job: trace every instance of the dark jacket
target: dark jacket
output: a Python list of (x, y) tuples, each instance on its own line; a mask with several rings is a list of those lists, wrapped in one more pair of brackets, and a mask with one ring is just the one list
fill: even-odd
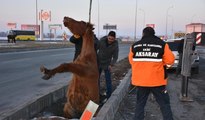
[(95, 34), (94, 35), (94, 47), (97, 54), (97, 50), (99, 49), (99, 41)]
[(71, 43), (75, 44), (75, 52), (73, 62), (75, 60), (80, 53), (81, 52), (82, 44), (82, 37), (76, 38), (73, 36), (72, 35), (70, 39), (69, 39)]
[(99, 47), (97, 55), (98, 59), (98, 62), (99, 68), (104, 69), (106, 69), (109, 65), (113, 65), (117, 62), (119, 50), (118, 42), (116, 39), (113, 43), (109, 44), (108, 43), (107, 36), (106, 36), (102, 38), (101, 38), (99, 42)]
[[(133, 58), (133, 59), (139, 61), (137, 60), (148, 61), (157, 61), (162, 60), (162, 59), (164, 52), (165, 42), (163, 41), (159, 38), (155, 36), (145, 36), (147, 37), (142, 37), (142, 39), (141, 40), (137, 42), (132, 45), (132, 52), (134, 53)], [(146, 55), (140, 55), (142, 54), (144, 53), (144, 54)], [(146, 54), (145, 53), (149, 53), (148, 55)]]
[[(71, 36), (70, 41), (71, 43), (75, 44), (75, 52), (73, 62), (75, 60), (80, 53), (82, 48), (83, 41), (82, 37), (76, 38), (73, 36)], [(94, 36), (94, 43), (95, 51), (97, 51), (98, 47), (98, 45), (99, 41), (95, 35)]]

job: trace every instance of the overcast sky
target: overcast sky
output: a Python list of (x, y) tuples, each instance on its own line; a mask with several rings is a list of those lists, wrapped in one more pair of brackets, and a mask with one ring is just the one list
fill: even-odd
[[(185, 31), (185, 25), (192, 22), (197, 23), (205, 23), (205, 0), (137, 0), (137, 23), (136, 27), (137, 31), (137, 35), (141, 35), (142, 28), (146, 25), (143, 24), (155, 24), (155, 28), (156, 34), (160, 35), (164, 35), (166, 30), (166, 24), (168, 34), (171, 34), (172, 32)], [(135, 24), (136, 0), (93, 0), (92, 4), (91, 21), (95, 26), (95, 33), (101, 36), (106, 34), (106, 30), (103, 30), (103, 26), (107, 23), (111, 25), (117, 25), (117, 29), (116, 31), (118, 36), (134, 36)], [(51, 24), (62, 24), (63, 18), (64, 16), (68, 16), (73, 18), (77, 20), (89, 21), (89, 8), (90, 0), (37, 0), (38, 11), (43, 10), (50, 10), (52, 15), (51, 22), (44, 22), (44, 28), (45, 32), (49, 32), (48, 25)], [(0, 0), (0, 31), (8, 31), (7, 23), (12, 22), (17, 23), (17, 28), (15, 29), (20, 29), (21, 24), (36, 24), (36, 0)], [(66, 33), (71, 34), (68, 29), (63, 26), (62, 30), (58, 28), (57, 33), (61, 34), (65, 31)], [(166, 23), (166, 17), (168, 18)]]

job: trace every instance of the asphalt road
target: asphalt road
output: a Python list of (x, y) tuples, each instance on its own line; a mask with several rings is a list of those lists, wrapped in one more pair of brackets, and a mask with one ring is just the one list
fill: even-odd
[[(42, 75), (39, 69), (41, 65), (45, 65), (48, 68), (52, 68), (65, 62), (71, 62), (73, 58), (74, 48), (66, 48), (62, 49), (58, 49), (40, 50), (20, 52), (1, 53), (0, 56), (0, 118), (8, 112), (13, 110), (19, 106), (21, 106), (33, 101), (38, 98), (47, 94), (67, 84), (71, 77), (71, 73), (64, 73), (55, 75), (51, 80), (47, 81), (41, 79)], [(125, 58), (128, 54), (130, 45), (120, 45), (119, 58), (118, 60)]]

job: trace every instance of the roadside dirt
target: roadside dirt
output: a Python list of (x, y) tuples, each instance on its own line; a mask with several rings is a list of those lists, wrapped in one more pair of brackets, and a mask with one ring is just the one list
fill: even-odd
[[(205, 120), (205, 91), (204, 87), (205, 83), (205, 78), (201, 76), (204, 76), (204, 72), (200, 69), (200, 73), (196, 75), (194, 75), (189, 79), (188, 88), (188, 98), (194, 101), (182, 101), (180, 100), (181, 92), (182, 76), (176, 76), (175, 71), (176, 70), (170, 70), (168, 73), (168, 82), (167, 89), (170, 97), (171, 107), (173, 114), (173, 116), (174, 120)], [(134, 116), (135, 112), (136, 98), (136, 89), (130, 89), (129, 93), (125, 96), (119, 107), (118, 111), (115, 115), (115, 119), (113, 120), (132, 120)], [(155, 98), (150, 95), (148, 99), (147, 103), (145, 107), (145, 119), (143, 120), (163, 120), (159, 105), (157, 103), (155, 99)]]

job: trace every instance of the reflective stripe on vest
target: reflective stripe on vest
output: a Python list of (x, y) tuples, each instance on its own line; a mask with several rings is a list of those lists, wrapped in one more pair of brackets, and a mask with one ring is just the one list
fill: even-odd
[(141, 61), (154, 62), (162, 62), (162, 59), (157, 59), (145, 58), (133, 58), (133, 61)]

